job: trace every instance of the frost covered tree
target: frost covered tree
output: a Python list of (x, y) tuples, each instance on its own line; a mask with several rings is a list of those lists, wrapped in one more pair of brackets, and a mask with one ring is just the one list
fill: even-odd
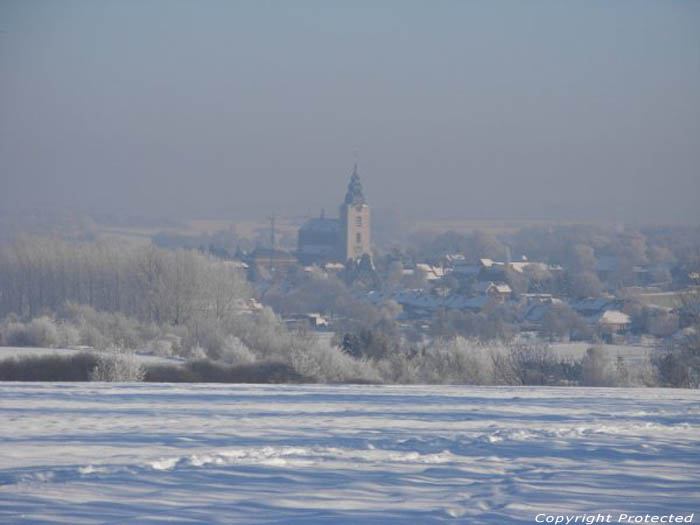
[(585, 386), (615, 386), (617, 382), (617, 368), (604, 348), (600, 347), (592, 347), (587, 350), (582, 362), (583, 382)]
[(678, 340), (673, 342), (670, 348), (660, 350), (658, 355), (652, 360), (656, 369), (659, 380), (662, 386), (667, 386), (685, 388), (700, 388), (700, 325), (696, 325)]
[(22, 318), (31, 319), (45, 310), (57, 311), (67, 302), (89, 306), (99, 311), (118, 312), (141, 321), (179, 325), (187, 324), (195, 315), (221, 319), (231, 314), (240, 299), (247, 299), (252, 293), (243, 274), (228, 262), (195, 252), (182, 250), (170, 251), (151, 246), (143, 247), (126, 246), (115, 242), (95, 243), (71, 243), (52, 238), (26, 237), (0, 247), (0, 317), (14, 312)]

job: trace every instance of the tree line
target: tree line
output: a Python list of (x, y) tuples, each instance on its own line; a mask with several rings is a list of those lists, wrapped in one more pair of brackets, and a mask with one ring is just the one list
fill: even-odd
[(219, 320), (229, 316), (251, 293), (244, 274), (230, 262), (192, 251), (179, 250), (171, 251), (151, 246), (135, 247), (112, 242), (96, 243), (77, 243), (42, 237), (25, 237), (8, 244), (0, 245), (0, 318), (13, 313), (25, 319), (31, 319), (47, 311), (56, 312), (67, 302), (87, 305), (99, 311), (118, 312), (141, 321), (163, 324), (181, 325), (190, 323), (194, 318)]

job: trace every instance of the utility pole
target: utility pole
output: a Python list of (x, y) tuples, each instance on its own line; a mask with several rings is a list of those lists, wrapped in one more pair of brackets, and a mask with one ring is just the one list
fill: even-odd
[(276, 233), (275, 229), (276, 215), (273, 213), (272, 215), (267, 218), (270, 222), (270, 241), (271, 249), (273, 250), (275, 249), (276, 241)]

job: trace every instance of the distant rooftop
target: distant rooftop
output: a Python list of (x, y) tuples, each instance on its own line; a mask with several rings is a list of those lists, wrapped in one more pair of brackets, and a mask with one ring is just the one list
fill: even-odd
[(307, 221), (300, 229), (304, 231), (315, 232), (325, 232), (330, 233), (337, 232), (339, 228), (339, 219), (319, 218), (312, 218)]

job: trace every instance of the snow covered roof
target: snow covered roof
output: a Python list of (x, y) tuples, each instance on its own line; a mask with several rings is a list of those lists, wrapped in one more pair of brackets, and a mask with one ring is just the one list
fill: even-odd
[(629, 324), (631, 320), (630, 316), (622, 312), (615, 310), (607, 310), (596, 316), (593, 321), (599, 324), (612, 325), (624, 325)]
[(536, 268), (542, 270), (548, 270), (549, 266), (545, 263), (537, 262), (531, 262), (528, 261), (524, 262), (516, 262), (510, 263), (510, 268), (514, 271), (519, 273), (523, 273), (525, 269), (529, 267)]
[(225, 265), (226, 264), (230, 266), (238, 269), (242, 269), (244, 270), (249, 268), (249, 266), (246, 262), (239, 260), (231, 260), (229, 261), (223, 261)]
[(476, 284), (476, 288), (479, 293), (485, 294), (491, 291), (495, 291), (502, 294), (508, 294), (512, 293), (512, 289), (508, 284), (504, 283), (496, 283), (489, 281), (482, 281)]
[(420, 263), (416, 264), (416, 268), (424, 272), (427, 280), (438, 280), (442, 278), (446, 274), (445, 269), (439, 266), (434, 266), (427, 264)]

